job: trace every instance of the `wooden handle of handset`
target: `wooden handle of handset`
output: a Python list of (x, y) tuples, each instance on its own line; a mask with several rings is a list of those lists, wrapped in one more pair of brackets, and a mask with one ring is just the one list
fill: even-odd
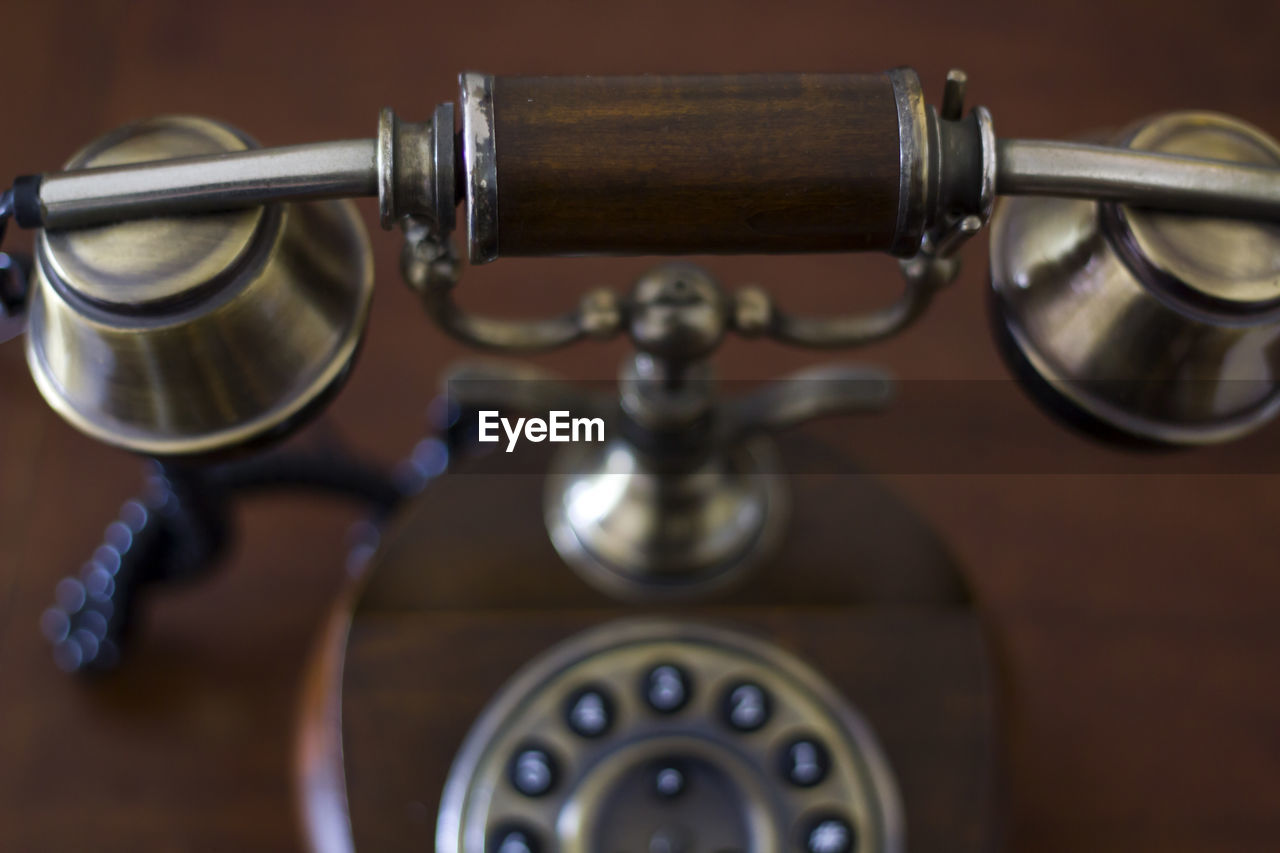
[[(472, 257), (481, 261), (503, 256), (606, 254), (773, 253), (880, 250), (909, 254), (918, 247), (924, 216), (922, 157), (925, 112), (917, 76), (907, 69), (877, 74), (776, 74), (602, 77), (487, 77), (485, 144), (493, 164), (486, 177), (467, 163), (468, 181), (487, 180), (495, 185), (471, 186), (469, 192), (492, 194), (475, 202), (480, 222), (473, 222)], [(463, 136), (476, 133), (478, 121), (464, 118)]]

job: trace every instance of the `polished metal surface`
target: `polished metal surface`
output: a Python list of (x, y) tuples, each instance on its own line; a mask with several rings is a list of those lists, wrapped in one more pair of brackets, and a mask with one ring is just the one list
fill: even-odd
[(754, 434), (779, 432), (822, 417), (880, 411), (890, 405), (895, 394), (894, 381), (887, 371), (867, 365), (822, 364), (795, 372), (753, 393), (721, 402), (717, 431), (723, 441), (733, 442)]
[[(992, 223), (991, 274), (998, 337), (1005, 341), (1015, 366), (1051, 405), (1064, 404), (1087, 423), (1144, 440), (1175, 444), (1200, 444), (1233, 439), (1272, 419), (1280, 407), (1280, 225), (1169, 214), (1079, 200), (1016, 197), (1002, 202)], [(1138, 166), (1168, 150), (1180, 155), (1242, 160), (1250, 168), (1280, 166), (1280, 146), (1256, 129), (1233, 118), (1207, 113), (1175, 113), (1146, 122), (1120, 139), (1156, 150), (1136, 154)]]
[(436, 228), (442, 233), (452, 232), (456, 224), (456, 211), (458, 200), (456, 196), (457, 177), (457, 161), (454, 104), (447, 102), (436, 106), (430, 124), (431, 134), (429, 156), (425, 158), (422, 167), (412, 170), (402, 169), (400, 173), (405, 180), (411, 180), (423, 187), (430, 197), (430, 203), (422, 205), (425, 215), (435, 214), (431, 219)]
[[(591, 584), (621, 600), (692, 598), (737, 582), (771, 553), (787, 517), (787, 488), (766, 435), (821, 416), (881, 410), (892, 400), (892, 379), (882, 370), (861, 366), (826, 365), (801, 371), (748, 394), (713, 404), (716, 386), (707, 370), (691, 371), (676, 389), (664, 381), (655, 360), (642, 353), (631, 364), (616, 397), (593, 392), (531, 365), (466, 361), (448, 370), (445, 385), (450, 402), (467, 412), (491, 408), (507, 414), (567, 411), (578, 417), (598, 417), (615, 426), (625, 420), (634, 426), (602, 445), (573, 446), (556, 457), (545, 489), (544, 514), (551, 540), (565, 561)], [(638, 445), (683, 431), (696, 438), (665, 450)]]
[[(1199, 298), (1207, 310), (1249, 313), (1280, 301), (1280, 228), (1273, 224), (1172, 215), (1137, 209), (1107, 207), (1116, 220), (1117, 242), (1128, 261), (1142, 267), (1141, 274), (1170, 287), (1185, 286), (1184, 297)], [(1177, 155), (1204, 156), (1267, 167), (1280, 163), (1280, 145), (1261, 131), (1242, 122), (1207, 114), (1179, 113), (1152, 120), (1130, 134), (1127, 143), (1135, 148)]]
[(1191, 213), (1280, 221), (1280, 170), (1273, 164), (1246, 164), (1222, 162), (1207, 153), (1195, 157), (1185, 152), (1169, 153), (1135, 150), (1085, 143), (1021, 140), (1002, 140), (997, 143), (997, 193), (1004, 195), (1035, 195), (1102, 200)]
[[(569, 445), (554, 457), (545, 488), (544, 519), (552, 541), (561, 557), (590, 584), (621, 600), (689, 599), (734, 585), (774, 553), (789, 519), (789, 491), (770, 434), (822, 416), (882, 410), (892, 400), (893, 380), (878, 368), (827, 364), (784, 377), (752, 393), (719, 401), (717, 385), (704, 362), (681, 369), (678, 383), (671, 363), (642, 352), (627, 365), (620, 382), (621, 418), (633, 427), (603, 445)], [(583, 411), (604, 411), (606, 407), (581, 405)]]
[(984, 226), (989, 220), (993, 211), (998, 190), (998, 145), (991, 114), (985, 107), (977, 106), (974, 111), (980, 134), (981, 162), (981, 176), (978, 214)]
[(556, 457), (548, 477), (544, 502), (547, 530), (560, 556), (589, 583), (621, 600), (650, 600), (704, 595), (737, 582), (775, 550), (788, 517), (788, 493), (770, 442), (766, 440), (746, 441), (711, 455), (696, 466), (673, 471), (620, 438), (602, 445), (570, 445)]
[(729, 302), (719, 282), (702, 268), (689, 264), (674, 263), (655, 267), (637, 280), (628, 301), (628, 333), (637, 350), (655, 357), (668, 365), (681, 366), (707, 358), (722, 342), (729, 320)]
[[(39, 232), (26, 352), (32, 375), (49, 404), (77, 428), (105, 442), (150, 455), (203, 454), (279, 433), (321, 400), (346, 373), (362, 333), (372, 292), (372, 262), (367, 237), (351, 202), (329, 201), (126, 222), (90, 229)], [(165, 117), (131, 124), (89, 145), (68, 163), (73, 170), (169, 156), (245, 148), (248, 139), (223, 124), (196, 117)]]
[(545, 520), (552, 541), (563, 559), (589, 582), (622, 600), (697, 596), (737, 581), (773, 551), (787, 518), (788, 496), (769, 441), (717, 431), (716, 388), (707, 359), (724, 338), (730, 305), (716, 279), (696, 266), (676, 263), (655, 267), (637, 280), (627, 304), (628, 333), (638, 353), (623, 366), (619, 384), (619, 437), (601, 445), (569, 445), (554, 458), (544, 494)]
[[(445, 785), (437, 822), (436, 849), (442, 853), (481, 853), (499, 848), (505, 829), (517, 828), (534, 849), (585, 853), (623, 849), (716, 853), (729, 849), (750, 853), (783, 853), (794, 849), (815, 815), (836, 815), (846, 824), (862, 853), (900, 853), (905, 847), (902, 808), (896, 783), (871, 728), (843, 696), (810, 667), (774, 644), (723, 627), (663, 619), (636, 619), (605, 623), (544, 652), (513, 677), (478, 718), (458, 752)], [(787, 780), (781, 758), (797, 736), (826, 746), (829, 768), (818, 783), (804, 786)], [(535, 796), (523, 794), (511, 779), (511, 759), (531, 745), (552, 757), (555, 769), (548, 790)], [(726, 723), (724, 702), (729, 690), (746, 681), (768, 695), (768, 712), (758, 727), (745, 731)], [(601, 733), (586, 738), (567, 725), (566, 710), (584, 688), (606, 698), (607, 724)], [(684, 696), (674, 712), (655, 711), (643, 685), (660, 666), (684, 677)], [(675, 783), (655, 792), (656, 776), (669, 766), (680, 774)]]
[[(430, 226), (408, 225), (400, 270), (408, 285), (421, 296), (428, 315), (439, 328), (464, 343), (480, 348), (516, 353), (554, 349), (589, 338), (603, 341), (626, 329), (628, 313), (635, 310), (644, 315), (634, 291), (628, 299), (602, 287), (584, 294), (576, 309), (555, 315), (526, 319), (508, 319), (477, 314), (461, 308), (454, 295), (463, 271), (448, 239)], [(905, 288), (901, 298), (879, 310), (855, 314), (827, 316), (796, 315), (783, 311), (763, 287), (746, 287), (721, 300), (715, 312), (723, 328), (748, 337), (768, 336), (790, 344), (815, 348), (849, 348), (873, 343), (905, 330), (923, 315), (937, 293), (957, 277), (960, 267), (952, 255), (986, 223), (985, 217), (972, 213), (946, 225), (939, 233), (936, 245), (928, 234), (913, 256), (899, 261)], [(689, 269), (688, 283), (704, 274), (694, 268), (668, 264), (663, 274)], [(987, 216), (993, 199), (986, 195), (983, 202)]]
[(892, 84), (898, 116), (900, 160), (898, 218), (891, 252), (897, 255), (911, 255), (918, 249), (928, 218), (928, 189), (930, 181), (929, 115), (918, 74), (910, 68), (898, 68), (888, 72)]
[(509, 414), (565, 410), (576, 416), (601, 417), (614, 437), (601, 445), (571, 445), (555, 457), (544, 492), (544, 517), (553, 543), (565, 561), (592, 585), (621, 600), (693, 598), (738, 582), (771, 553), (787, 520), (787, 486), (767, 435), (818, 417), (882, 410), (892, 400), (893, 382), (882, 369), (830, 364), (804, 370), (748, 394), (716, 402), (717, 386), (706, 367), (687, 371), (677, 387), (665, 380), (661, 362), (642, 352), (629, 363), (616, 396), (593, 392), (530, 365), (467, 361), (448, 370), (445, 385), (450, 402), (467, 412), (490, 408)]
[(450, 102), (437, 106), (430, 121), (414, 123), (403, 121), (389, 107), (380, 111), (376, 144), (377, 191), (381, 226), (387, 230), (407, 218), (430, 229), (433, 234), (446, 235), (454, 229), (456, 216), (454, 123), (454, 108)]
[[(787, 492), (766, 434), (818, 416), (881, 410), (892, 398), (892, 381), (882, 370), (834, 364), (788, 376), (750, 394), (721, 400), (708, 360), (729, 330), (782, 337), (777, 326), (790, 320), (774, 309), (763, 291), (747, 288), (731, 299), (709, 273), (691, 264), (666, 263), (643, 274), (625, 300), (604, 289), (588, 294), (577, 313), (538, 321), (500, 321), (461, 312), (451, 298), (457, 271), (448, 264), (447, 246), (411, 231), (403, 270), (411, 285), (424, 294), (429, 312), (442, 328), (470, 344), (511, 351), (566, 344), (588, 335), (606, 337), (626, 330), (637, 353), (623, 365), (616, 396), (593, 393), (526, 365), (465, 364), (448, 372), (447, 394), (463, 410), (496, 409), (501, 412), (535, 414), (558, 410), (605, 419), (607, 443), (570, 445), (556, 456), (545, 492), (544, 515), (551, 539), (565, 561), (596, 587), (623, 600), (694, 597), (735, 582), (770, 554), (786, 521)], [(849, 345), (900, 329), (922, 311), (931, 293), (954, 277), (954, 262), (932, 256), (904, 262), (909, 308), (892, 309), (843, 327), (822, 325), (810, 336), (820, 345)]]
[(272, 202), (376, 195), (377, 191), (375, 145), (373, 140), (350, 140), (225, 153), (191, 152), (175, 140), (174, 153), (161, 160), (154, 156), (128, 162), (102, 157), (92, 166), (76, 166), (66, 171), (44, 175), (40, 187), (43, 227), (55, 229), (98, 224), (108, 221), (245, 208)]
[[(99, 304), (122, 309), (174, 300), (216, 279), (223, 271), (243, 265), (258, 244), (279, 226), (265, 207), (258, 207), (187, 219), (135, 220), (93, 229), (45, 229), (42, 238), (42, 259), (58, 281), (65, 283), (70, 290)], [(189, 156), (213, 155), (220, 151), (246, 149), (254, 143), (234, 129), (197, 118), (169, 117), (127, 126), (92, 143), (70, 160), (81, 168), (62, 174), (92, 176), (101, 171), (109, 175), (134, 160), (154, 161), (173, 151)]]
[(400, 268), (406, 283), (421, 296), (426, 313), (440, 329), (465, 344), (478, 348), (522, 353), (554, 349), (587, 338), (606, 339), (617, 334), (623, 326), (623, 307), (618, 296), (607, 289), (596, 289), (584, 294), (576, 309), (562, 314), (530, 319), (510, 319), (487, 316), (465, 310), (458, 305), (454, 292), (463, 271), (449, 241), (433, 228), (414, 223), (406, 227)]
[(395, 209), (395, 189), (394, 170), (397, 135), (399, 119), (391, 108), (385, 106), (379, 113), (375, 146), (375, 168), (380, 225), (385, 229), (391, 229), (398, 220)]
[(492, 95), (493, 76), (472, 72), (465, 72), (459, 76), (460, 92), (465, 194), (468, 224), (468, 258), (473, 263), (486, 263), (498, 257), (498, 183), (495, 130)]

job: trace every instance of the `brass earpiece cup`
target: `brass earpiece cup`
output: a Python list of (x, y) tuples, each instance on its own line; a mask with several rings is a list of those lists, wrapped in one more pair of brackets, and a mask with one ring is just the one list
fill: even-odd
[[(367, 321), (373, 286), (372, 258), (367, 234), (355, 206), (349, 201), (322, 201), (189, 216), (171, 216), (68, 231), (38, 232), (26, 356), (35, 382), (49, 404), (76, 428), (108, 444), (153, 456), (203, 457), (278, 438), (306, 419), (330, 397), (348, 373)], [(216, 121), (192, 116), (166, 116), (126, 125), (83, 148), (68, 165), (94, 168), (150, 159), (241, 150), (254, 144), (245, 134)]]
[(1061, 391), (1059, 385), (1049, 382), (1031, 363), (1009, 329), (1003, 306), (993, 290), (989, 288), (986, 299), (988, 323), (1000, 358), (1025, 394), (1038, 408), (1054, 420), (1086, 438), (1107, 445), (1135, 451), (1164, 451), (1184, 449), (1184, 445), (1161, 441), (1152, 436), (1126, 431), (1094, 414)]
[[(1255, 223), (1139, 211), (1077, 199), (1026, 196), (1005, 198), (997, 206), (990, 228), (990, 310), (998, 347), (1019, 381), (1055, 418), (1105, 441), (1176, 446), (1213, 444), (1238, 438), (1264, 425), (1280, 413), (1280, 361), (1272, 342), (1280, 330), (1280, 311), (1268, 288), (1267, 270), (1280, 255), (1280, 233)], [(1252, 161), (1280, 148), (1249, 126), (1225, 116), (1203, 113), (1177, 113), (1146, 120), (1121, 138), (1171, 140), (1172, 153)], [(1280, 268), (1273, 269), (1274, 288), (1280, 286)], [(1249, 246), (1256, 256), (1238, 257)]]
[(228, 292), (170, 314), (146, 317), (119, 315), (66, 298), (43, 272), (38, 273), (27, 344), (28, 363), (37, 385), (51, 406), (76, 428), (103, 442), (152, 456), (206, 455), (280, 436), (299, 424), (336, 390), (349, 371), (367, 320), (373, 281), (371, 251), (357, 212), (350, 202), (321, 202), (286, 210), (282, 235), (249, 280), (225, 283)]

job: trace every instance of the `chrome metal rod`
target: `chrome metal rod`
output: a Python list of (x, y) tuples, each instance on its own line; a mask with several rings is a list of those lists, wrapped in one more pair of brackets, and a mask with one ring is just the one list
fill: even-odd
[(367, 139), (320, 143), (53, 173), (43, 176), (39, 188), (41, 223), (48, 228), (74, 227), (130, 218), (242, 208), (270, 202), (374, 195), (378, 194), (375, 140)]
[(1042, 195), (1122, 202), (1144, 207), (1194, 213), (1280, 221), (1280, 169), (1089, 144), (1050, 141), (1002, 140), (997, 142), (996, 193), (1008, 195)]

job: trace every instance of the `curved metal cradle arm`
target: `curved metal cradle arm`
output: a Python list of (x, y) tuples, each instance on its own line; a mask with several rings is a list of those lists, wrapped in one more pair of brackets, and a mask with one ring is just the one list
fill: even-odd
[[(425, 310), (439, 327), (460, 341), (484, 349), (525, 352), (554, 349), (587, 338), (605, 339), (622, 331), (627, 320), (627, 304), (609, 289), (595, 289), (584, 295), (575, 311), (541, 319), (507, 320), (470, 313), (458, 306), (453, 296), (462, 269), (452, 247), (419, 222), (406, 225), (402, 272), (409, 285), (423, 297)], [(745, 287), (732, 296), (732, 329), (745, 336), (765, 335), (786, 343), (814, 348), (842, 348), (868, 344), (891, 336), (908, 327), (923, 314), (936, 294), (957, 276), (960, 264), (950, 254), (983, 226), (981, 218), (969, 215), (957, 222), (935, 242), (927, 236), (918, 255), (898, 262), (906, 285), (902, 297), (890, 306), (867, 313), (830, 317), (790, 315), (777, 308), (771, 296), (760, 287)]]
[(423, 290), (424, 303), (428, 314), (439, 327), (460, 341), (479, 348), (525, 352), (554, 349), (574, 342), (582, 338), (586, 333), (581, 324), (578, 311), (539, 320), (510, 320), (491, 318), (466, 312), (457, 305), (452, 296), (452, 287), (435, 284)]
[(402, 274), (411, 287), (422, 295), (426, 312), (438, 326), (456, 339), (475, 347), (515, 352), (527, 352), (554, 349), (588, 337), (608, 337), (620, 331), (623, 321), (622, 309), (616, 296), (610, 291), (603, 289), (593, 290), (584, 295), (577, 310), (548, 318), (528, 320), (510, 320), (487, 317), (464, 311), (454, 300), (453, 291), (459, 280), (461, 269), (451, 244), (440, 240), (426, 226), (414, 223), (406, 226), (404, 251), (402, 257)]
[[(772, 306), (763, 309), (770, 313), (766, 335), (786, 343), (814, 348), (843, 348), (869, 344), (889, 337), (906, 328), (922, 315), (944, 282), (936, 283), (932, 277), (907, 277), (903, 294), (895, 303), (869, 313), (829, 316), (790, 315)], [(751, 288), (739, 294), (739, 304), (770, 299), (764, 292)], [(749, 326), (739, 330), (746, 334), (753, 333)]]
[(767, 293), (759, 288), (745, 288), (736, 295), (735, 329), (745, 335), (764, 334), (787, 343), (814, 348), (844, 348), (865, 345), (890, 337), (911, 325), (923, 314), (939, 291), (954, 280), (959, 272), (959, 261), (951, 255), (965, 240), (979, 231), (983, 224), (980, 217), (972, 215), (958, 220), (935, 244), (927, 236), (918, 255), (898, 262), (905, 284), (902, 296), (892, 304), (872, 312), (826, 317), (787, 314), (776, 307)]

